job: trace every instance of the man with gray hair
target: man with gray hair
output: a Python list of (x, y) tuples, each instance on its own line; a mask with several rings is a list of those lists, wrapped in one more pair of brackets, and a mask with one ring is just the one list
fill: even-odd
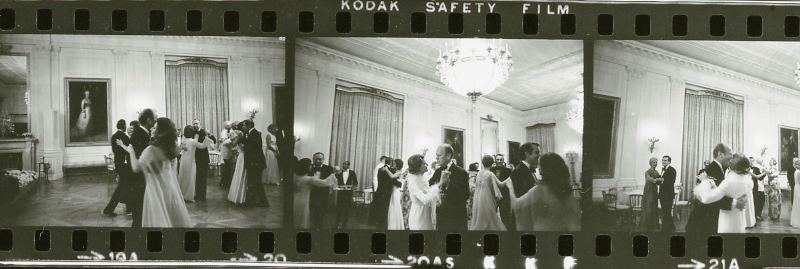
[(467, 230), (467, 220), (466, 203), (469, 198), (469, 190), (468, 173), (453, 161), (454, 153), (453, 147), (448, 144), (441, 144), (436, 151), (436, 162), (442, 166), (438, 167), (429, 181), (429, 185), (433, 186), (439, 182), (440, 192), (443, 200), (436, 210), (437, 214), (436, 219), (436, 229), (443, 231), (462, 231)]

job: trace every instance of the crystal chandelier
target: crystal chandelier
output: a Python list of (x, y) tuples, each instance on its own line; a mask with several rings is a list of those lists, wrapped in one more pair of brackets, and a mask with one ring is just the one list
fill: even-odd
[(568, 126), (579, 133), (583, 134), (584, 110), (584, 97), (583, 90), (584, 89), (580, 88), (577, 93), (577, 97), (572, 99), (569, 103), (569, 109), (566, 114), (566, 118)]
[(507, 80), (513, 64), (512, 57), (507, 45), (501, 46), (498, 41), (489, 41), (474, 39), (464, 39), (458, 41), (458, 45), (451, 47), (446, 47), (444, 51), (440, 51), (436, 66), (436, 70), (440, 77), (441, 82), (460, 95), (469, 97), (474, 102), (482, 95), (488, 94)]

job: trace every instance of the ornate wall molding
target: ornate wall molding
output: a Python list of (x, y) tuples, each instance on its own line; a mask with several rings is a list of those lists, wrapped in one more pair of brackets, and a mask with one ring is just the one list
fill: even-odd
[(733, 79), (760, 87), (778, 91), (789, 95), (800, 96), (800, 92), (785, 87), (781, 85), (738, 72), (714, 65), (709, 63), (694, 59), (635, 41), (624, 41), (614, 40), (604, 42), (619, 48), (641, 55), (647, 56), (699, 70), (713, 73), (723, 77)]

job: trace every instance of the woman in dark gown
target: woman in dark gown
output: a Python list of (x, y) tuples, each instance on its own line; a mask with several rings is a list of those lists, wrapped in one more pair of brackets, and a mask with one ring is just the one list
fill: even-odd
[(658, 162), (658, 158), (651, 158), (649, 161), (650, 169), (647, 170), (645, 174), (645, 180), (646, 180), (643, 192), (642, 209), (642, 229), (645, 231), (655, 231), (659, 225), (658, 193), (657, 184), (664, 180), (663, 179), (656, 169)]

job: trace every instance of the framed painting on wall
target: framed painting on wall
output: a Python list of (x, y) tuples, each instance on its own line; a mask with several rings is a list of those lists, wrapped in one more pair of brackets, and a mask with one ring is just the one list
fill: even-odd
[(511, 141), (507, 141), (508, 145), (508, 155), (506, 159), (509, 164), (517, 165), (517, 164), (520, 160), (520, 155), (519, 150), (520, 146), (520, 142)]
[(798, 157), (798, 131), (799, 130), (785, 127), (780, 127), (780, 169), (781, 172), (787, 172), (788, 167), (792, 166), (792, 162), (793, 158)]
[(464, 163), (464, 129), (443, 126), (442, 133), (443, 140), (441, 141), (445, 144), (448, 144), (452, 146), (454, 151), (453, 158), (456, 162), (459, 167), (465, 168)]
[(109, 95), (110, 79), (65, 78), (66, 94), (66, 105), (65, 118), (66, 146), (83, 146), (110, 145), (110, 121), (109, 117), (110, 105)]

